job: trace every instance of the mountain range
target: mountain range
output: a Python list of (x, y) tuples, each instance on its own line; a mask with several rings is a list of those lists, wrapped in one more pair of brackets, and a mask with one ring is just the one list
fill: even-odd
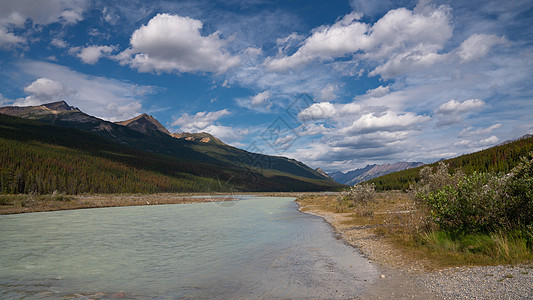
[(376, 165), (378, 164), (367, 165), (366, 167), (346, 172), (337, 171), (329, 174), (336, 182), (343, 184), (350, 185), (354, 185), (358, 183), (379, 177), (388, 174), (404, 170), (419, 167), (425, 164), (421, 162), (398, 162), (393, 164), (386, 164)]
[[(215, 137), (207, 133), (171, 133), (153, 117), (147, 114), (143, 114), (128, 120), (114, 123), (86, 114), (77, 108), (69, 105), (64, 101), (35, 106), (21, 107), (8, 106), (0, 108), (0, 113), (22, 119), (2, 118), (0, 138), (11, 137), (12, 141), (19, 143), (23, 140), (37, 140), (49, 146), (63, 143), (65, 147), (78, 148), (76, 143), (83, 144), (93, 140), (103, 149), (113, 149), (104, 153), (96, 148), (90, 155), (109, 159), (109, 151), (120, 156), (113, 156), (113, 160), (127, 161), (139, 169), (145, 166), (145, 157), (162, 162), (166, 160), (177, 168), (164, 175), (181, 174), (188, 174), (213, 181), (220, 185), (231, 183), (232, 188), (244, 191), (302, 191), (333, 190), (343, 187), (332, 181), (326, 176), (293, 159), (279, 156), (271, 156), (250, 152), (227, 145)], [(57, 135), (70, 136), (73, 141), (68, 141)], [(203, 191), (199, 186), (195, 191)], [(20, 125), (24, 130), (15, 128)], [(99, 140), (90, 136), (97, 135)], [(44, 148), (38, 151), (48, 151)], [(150, 172), (158, 170), (150, 169)]]

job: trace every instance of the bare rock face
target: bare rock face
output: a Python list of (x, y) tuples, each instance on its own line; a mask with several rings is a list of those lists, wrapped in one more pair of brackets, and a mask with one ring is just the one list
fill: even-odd
[(320, 168), (318, 168), (314, 171), (316, 171), (325, 178), (331, 181), (336, 181), (324, 171)]

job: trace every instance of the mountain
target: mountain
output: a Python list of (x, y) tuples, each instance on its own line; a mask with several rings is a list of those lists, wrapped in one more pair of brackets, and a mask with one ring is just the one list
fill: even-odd
[(170, 135), (170, 133), (161, 123), (151, 116), (145, 113), (144, 113), (136, 117), (125, 121), (115, 122), (115, 124), (125, 126), (145, 134), (163, 134)]
[[(168, 130), (152, 117), (145, 114), (123, 122), (112, 123), (86, 114), (62, 101), (38, 106), (22, 107), (1, 107), (0, 113), (38, 122), (9, 119), (3, 116), (3, 121), (30, 128), (28, 132), (14, 130), (12, 125), (3, 128), (5, 134), (13, 139), (26, 141), (37, 140), (52, 148), (61, 145), (68, 149), (83, 150), (76, 146), (88, 143), (77, 138), (67, 142), (57, 135), (65, 135), (65, 130), (70, 129), (69, 136), (98, 136), (98, 143), (103, 144), (100, 149), (123, 147), (118, 150), (108, 150), (105, 155), (99, 151), (86, 154), (90, 156), (107, 157), (111, 153), (120, 153), (121, 159), (137, 157), (133, 165), (142, 165), (146, 163), (144, 157), (150, 157), (151, 162), (168, 160), (170, 165), (174, 166), (167, 175), (173, 178), (178, 174), (189, 174), (205, 181), (215, 180), (221, 186), (230, 182), (242, 191), (286, 191), (329, 190), (336, 189), (342, 186), (325, 179), (320, 173), (300, 162), (285, 157), (271, 156), (245, 151), (225, 144), (208, 133), (188, 134), (167, 134)], [(198, 184), (197, 191), (204, 191)], [(74, 134), (80, 130), (85, 134)], [(44, 127), (48, 132), (41, 132)], [(128, 153), (135, 150), (135, 155)], [(37, 137), (31, 136), (37, 133)], [(38, 151), (48, 152), (42, 149)]]
[(181, 133), (172, 133), (171, 136), (178, 139), (183, 139), (189, 141), (194, 141), (204, 143), (213, 143), (221, 145), (225, 145), (225, 143), (224, 143), (210, 134), (208, 133), (203, 132), (199, 133), (192, 133), (185, 132)]
[(318, 173), (322, 175), (325, 179), (332, 181), (336, 181), (324, 171), (320, 168), (316, 168), (318, 169), (315, 169)]
[(336, 182), (343, 184), (352, 185), (375, 178), (391, 173), (396, 172), (403, 170), (414, 168), (424, 165), (424, 163), (418, 162), (399, 162), (392, 164), (388, 164), (376, 165), (378, 164), (368, 165), (363, 168), (350, 171), (344, 173), (339, 171), (329, 174)]
[[(517, 139), (505, 142), (499, 145), (483, 150), (474, 153), (462, 155), (455, 158), (440, 160), (449, 166), (450, 173), (454, 173), (458, 169), (462, 170), (465, 174), (472, 174), (473, 172), (484, 173), (488, 172), (493, 173), (507, 173), (519, 163), (521, 157), (527, 157), (533, 150), (533, 135), (525, 135)], [(376, 189), (381, 190), (404, 190), (408, 189), (410, 184), (419, 180), (419, 174), (421, 167), (419, 167), (388, 174), (368, 181), (376, 185)], [(440, 161), (426, 166), (434, 168)]]

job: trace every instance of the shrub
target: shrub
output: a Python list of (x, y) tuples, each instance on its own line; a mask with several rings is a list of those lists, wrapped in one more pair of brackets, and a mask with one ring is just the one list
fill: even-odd
[(520, 164), (514, 168), (510, 175), (495, 175), (488, 173), (474, 173), (467, 176), (460, 175), (449, 176), (446, 165), (440, 164), (435, 173), (425, 168), (420, 171), (421, 180), (418, 186), (414, 189), (419, 203), (426, 206), (432, 221), (441, 229), (446, 231), (469, 234), (474, 233), (492, 232), (522, 228), (529, 225), (533, 225), (533, 159), (527, 159), (523, 158)]
[(351, 207), (362, 204), (364, 205), (374, 200), (376, 194), (375, 189), (375, 184), (359, 184), (354, 186), (353, 186), (348, 190), (341, 193), (337, 199), (340, 205), (341, 204), (347, 203)]
[(507, 177), (507, 185), (506, 194), (510, 198), (509, 202), (512, 204), (512, 208), (508, 211), (510, 220), (514, 221), (518, 225), (522, 224), (527, 226), (529, 225), (533, 226), (533, 152), (529, 153), (530, 159), (522, 157), (520, 162), (511, 172)]

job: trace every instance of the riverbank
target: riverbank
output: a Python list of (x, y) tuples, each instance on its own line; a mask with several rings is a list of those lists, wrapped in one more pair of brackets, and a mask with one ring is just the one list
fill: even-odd
[(393, 232), (396, 224), (410, 221), (409, 215), (413, 212), (413, 203), (406, 195), (399, 193), (388, 193), (380, 195), (377, 202), (372, 204), (371, 211), (356, 214), (353, 210), (349, 212), (337, 212), (335, 196), (313, 196), (301, 197), (297, 199), (301, 211), (321, 217), (333, 227), (338, 238), (359, 249), (363, 255), (378, 265), (382, 276), (364, 294), (360, 299), (509, 299), (533, 299), (533, 264), (513, 266), (447, 266), (441, 261), (432, 259), (430, 254), (402, 245), (401, 239), (391, 237), (389, 232)]
[[(113, 207), (132, 206), (154, 205), (177, 204), (228, 201), (235, 201), (245, 195), (261, 196), (284, 197), (296, 197), (304, 195), (309, 195), (317, 193), (259, 192), (250, 192), (248, 193), (170, 193), (148, 194), (95, 194), (73, 195), (54, 194), (50, 195), (19, 194), (9, 195), (0, 195), (0, 215), (25, 213), (79, 209)], [(326, 192), (324, 195), (332, 193)]]
[(160, 194), (112, 194), (70, 195), (0, 195), (0, 215), (36, 212), (66, 210), (95, 208), (114, 207), (131, 206), (154, 205), (196, 203), (207, 202), (230, 201), (237, 200), (234, 196), (225, 194), (171, 193), (164, 193)]

